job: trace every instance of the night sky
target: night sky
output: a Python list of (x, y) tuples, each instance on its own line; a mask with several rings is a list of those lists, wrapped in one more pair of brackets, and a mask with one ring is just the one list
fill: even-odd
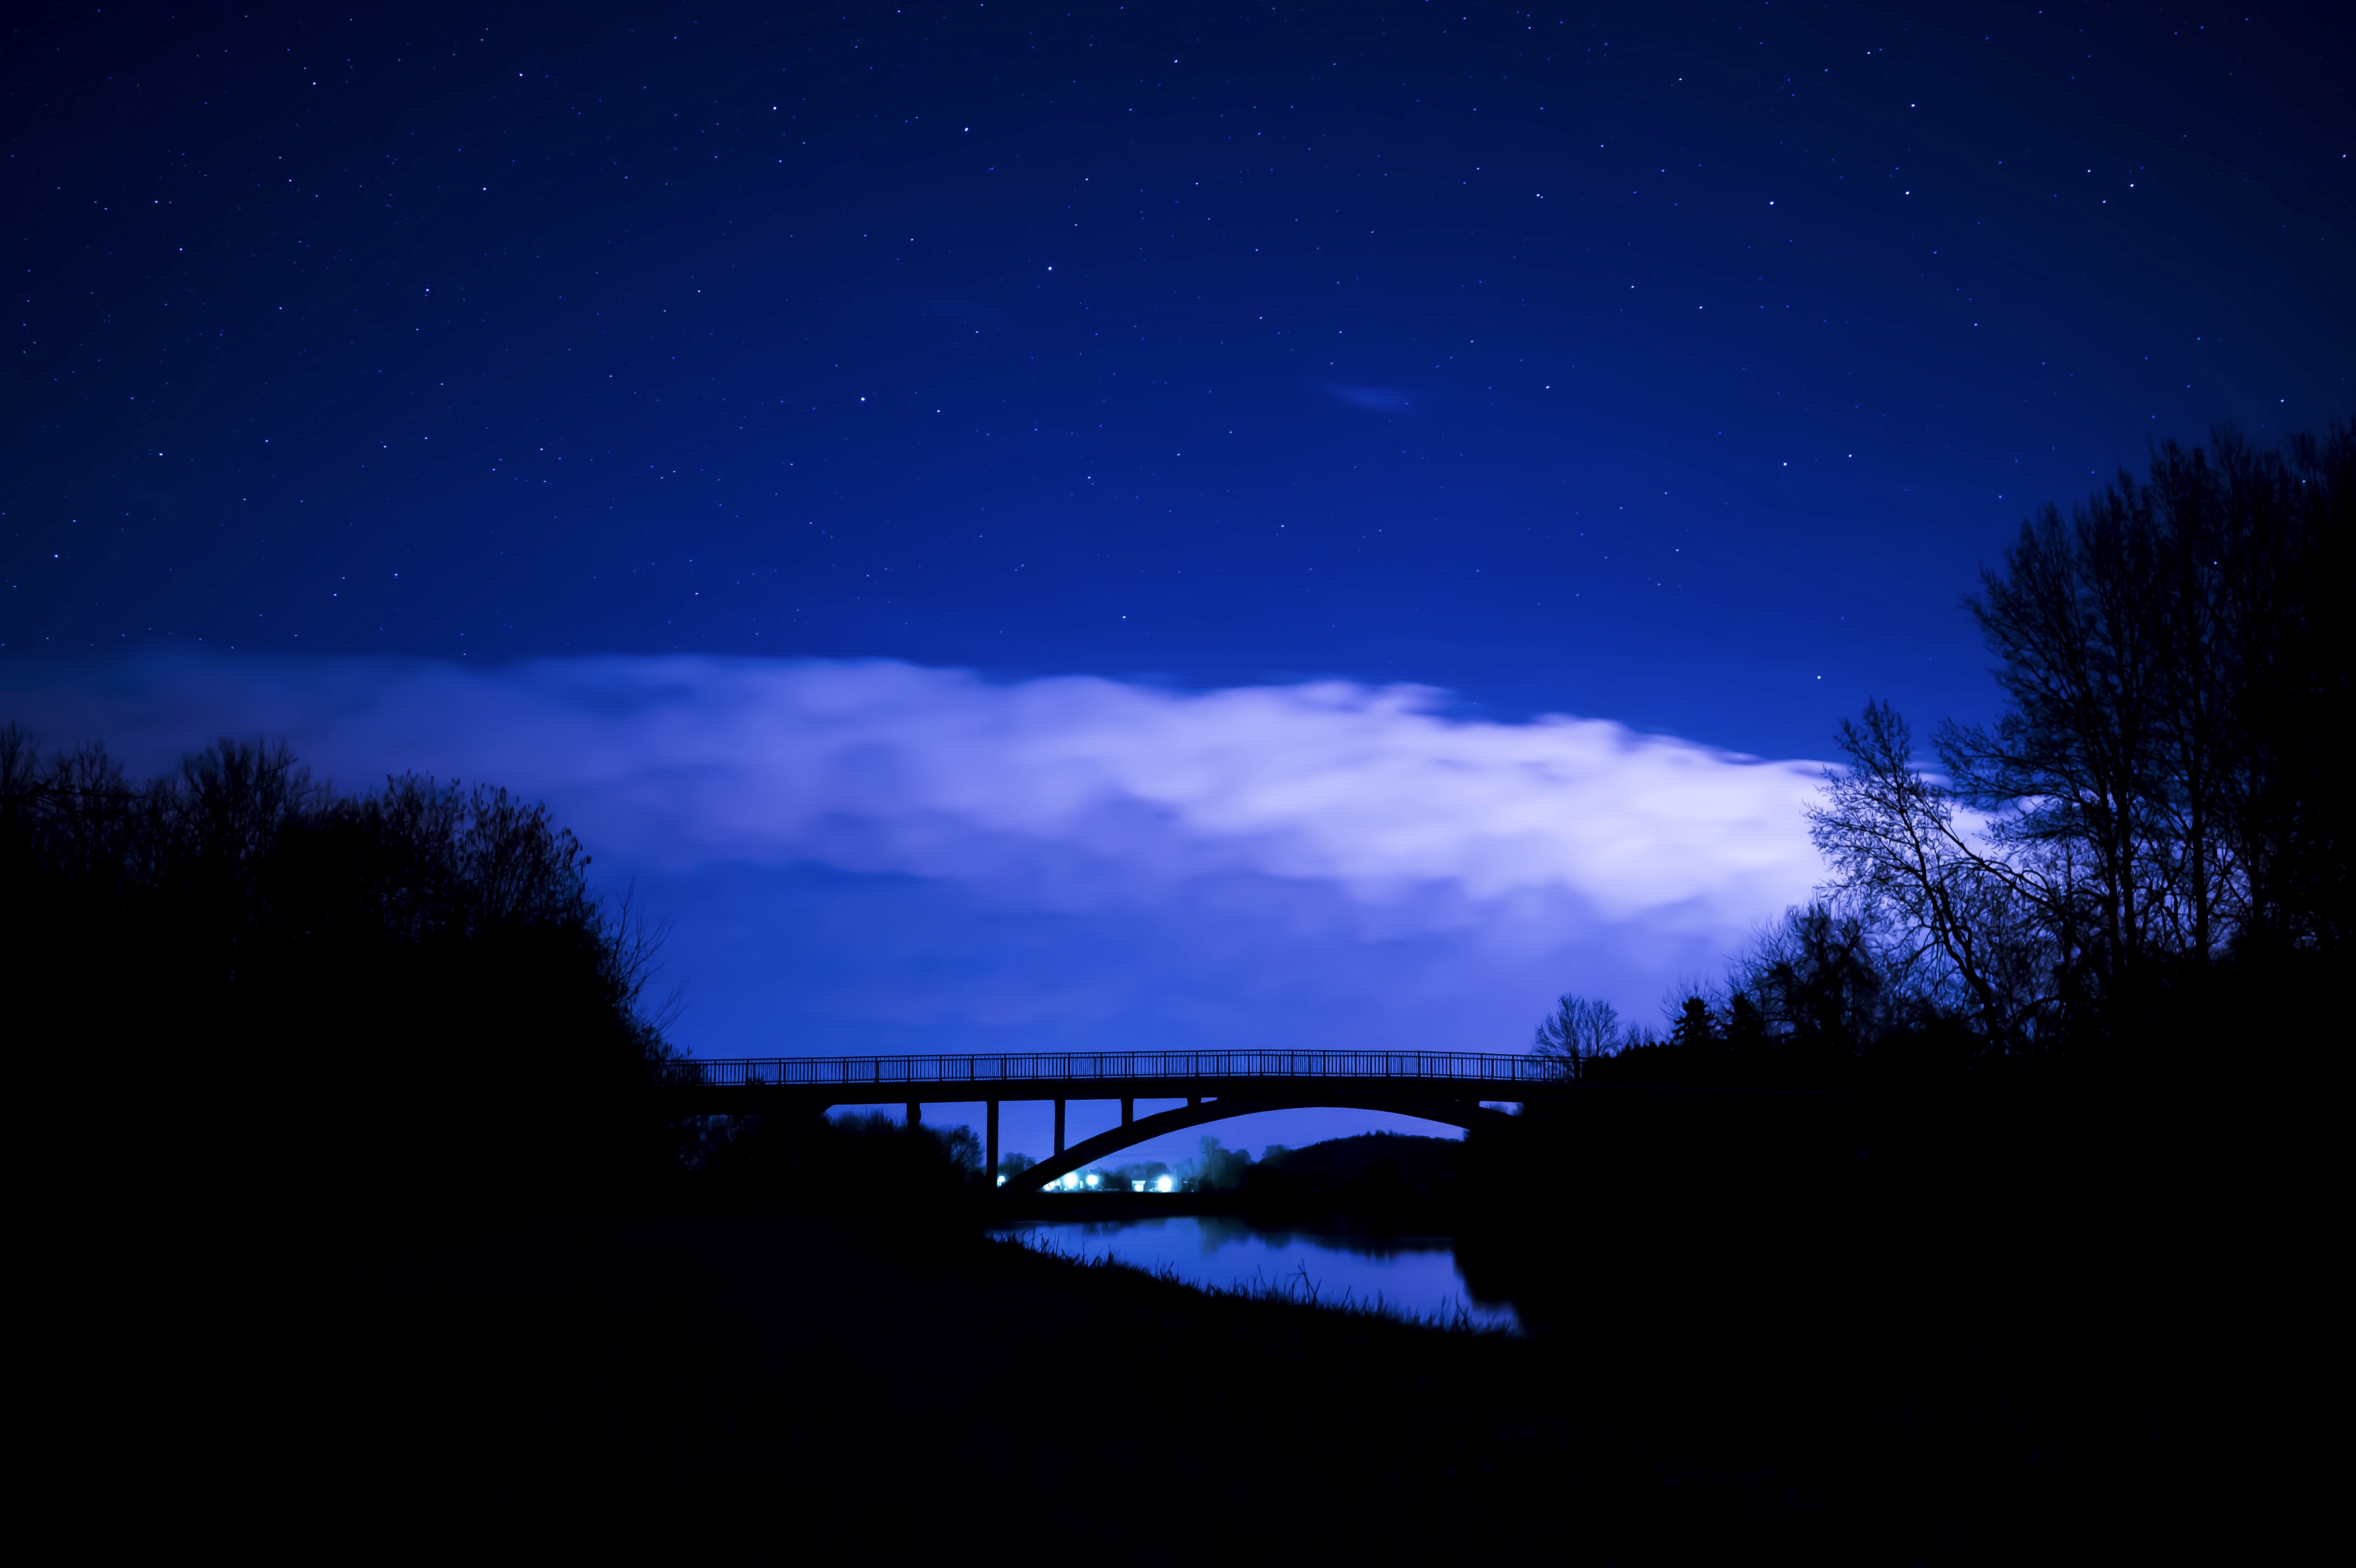
[[(1408, 722), (1378, 692), (1411, 683), (1413, 736), (1518, 746), (1546, 714), (1613, 722), (1617, 756), (1680, 736), (1696, 757), (1815, 757), (1869, 693), (1929, 720), (1986, 715), (1994, 697), (1962, 598), (2028, 513), (2225, 420), (2264, 441), (2356, 413), (2356, 103), (2351, 23), (2324, 5), (1822, 6), (983, 5), (537, 7), (213, 13), (112, 5), (16, 12), (4, 36), (11, 353), (0, 482), (0, 682), (53, 741), (102, 735), (136, 761), (228, 726), (289, 735), (352, 783), (410, 764), (472, 774), (486, 756), (619, 846), (607, 856), (669, 914), (697, 1049), (980, 1048), (1188, 1038), (1309, 1031), (1387, 974), (1418, 973), (1410, 1033), (1466, 1048), (1516, 1049), (1554, 990), (1610, 990), (1648, 1013), (1660, 973), (1704, 964), (1785, 894), (1733, 901), (1652, 954), (1593, 972), (1475, 913), (1415, 921), (1426, 967), (1365, 916), (1426, 897), (1502, 909), (1495, 885), (1418, 861), (1383, 886), (1282, 854), (1138, 881), (1134, 834), (1040, 829), (926, 794), (907, 820), (980, 822), (998, 859), (881, 851), (854, 830), (862, 785), (781, 838), (659, 854), (571, 753), (498, 751), (539, 713), (645, 713), (659, 690), (712, 734), (743, 681), (786, 681), (805, 723), (817, 683), (899, 679), (964, 714), (1010, 702), (1059, 737), (1244, 688)], [(1650, 929), (1586, 888), (1581, 941), (1633, 953)], [(1161, 802), (1175, 843), (1267, 838)], [(1083, 843), (1101, 897), (1037, 869)], [(460, 716), (369, 730), (386, 711)], [(770, 712), (764, 743), (806, 751)]]

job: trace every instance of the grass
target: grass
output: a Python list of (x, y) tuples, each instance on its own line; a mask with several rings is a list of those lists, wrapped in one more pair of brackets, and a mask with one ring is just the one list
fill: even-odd
[(465, 1234), (345, 1235), (280, 1255), (204, 1259), (124, 1247), (80, 1264), (71, 1320), (37, 1341), (69, 1375), (73, 1399), (37, 1428), (91, 1551), (123, 1545), (143, 1520), (273, 1555), (577, 1548), (651, 1562), (830, 1560), (954, 1553), (1178, 1563), (1232, 1551), (1370, 1561), (1869, 1563), (2139, 1560), (2189, 1537), (2215, 1473), (2187, 1467), (2187, 1436), (2201, 1417), (2177, 1367), (2131, 1355), (2125, 1382), (2083, 1371), (2124, 1320), (2096, 1313), (2076, 1326), (2041, 1297), (2025, 1332), (2051, 1343), (2042, 1361), (2018, 1362), (1984, 1293), (1942, 1292), (1937, 1276), (1825, 1275), (1714, 1251), (1553, 1249), (1594, 1310), (1526, 1337), (1323, 1291), (1306, 1272), (1210, 1290), (1104, 1255), (941, 1231), (921, 1237), (803, 1216), (639, 1212), (488, 1219)]
[(992, 1244), (1014, 1246), (1084, 1271), (1124, 1271), (1169, 1287), (1191, 1290), (1208, 1297), (1367, 1318), (1396, 1326), (1453, 1334), (1514, 1337), (1511, 1326), (1478, 1319), (1461, 1302), (1423, 1314), (1390, 1305), (1380, 1294), (1362, 1301), (1347, 1287), (1337, 1298), (1327, 1299), (1323, 1283), (1311, 1273), (1304, 1260), (1294, 1272), (1268, 1278), (1256, 1266), (1252, 1281), (1222, 1285), (1190, 1279), (1166, 1262), (1147, 1269), (1107, 1251), (1096, 1254), (1021, 1234), (991, 1236)]

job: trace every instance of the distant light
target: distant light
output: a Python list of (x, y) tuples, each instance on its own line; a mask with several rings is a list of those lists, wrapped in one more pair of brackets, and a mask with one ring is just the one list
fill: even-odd
[(996, 1177), (996, 1185), (1000, 1187), (1006, 1185), (1008, 1178), (1005, 1175), (1001, 1174)]
[(1098, 1173), (1091, 1172), (1086, 1175), (1085, 1183), (1088, 1188), (1093, 1189), (1097, 1188), (1100, 1186), (1102, 1178)]
[(1154, 1186), (1155, 1192), (1169, 1193), (1175, 1191), (1175, 1178), (1166, 1174), (1156, 1179)]
[(1138, 1193), (1142, 1193), (1148, 1190), (1148, 1183), (1142, 1179), (1133, 1179), (1130, 1184), (1131, 1191)]

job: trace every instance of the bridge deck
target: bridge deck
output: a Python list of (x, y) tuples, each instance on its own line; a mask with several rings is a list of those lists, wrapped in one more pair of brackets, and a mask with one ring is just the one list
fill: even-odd
[(1571, 1081), (1560, 1064), (1534, 1057), (1476, 1053), (1262, 1050), (737, 1058), (696, 1061), (703, 1088), (789, 1090), (827, 1095), (842, 1103), (870, 1092), (876, 1101), (1162, 1097), (1209, 1092), (1205, 1085), (1291, 1087), (1313, 1081), (1355, 1087), (1378, 1085), (1391, 1093), (1511, 1100), (1569, 1087)]

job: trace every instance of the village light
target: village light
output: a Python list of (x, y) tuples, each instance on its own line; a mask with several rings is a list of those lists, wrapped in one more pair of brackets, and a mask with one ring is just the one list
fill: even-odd
[(1175, 1191), (1175, 1178), (1169, 1175), (1163, 1175), (1156, 1180), (1154, 1190), (1163, 1193), (1170, 1193)]

